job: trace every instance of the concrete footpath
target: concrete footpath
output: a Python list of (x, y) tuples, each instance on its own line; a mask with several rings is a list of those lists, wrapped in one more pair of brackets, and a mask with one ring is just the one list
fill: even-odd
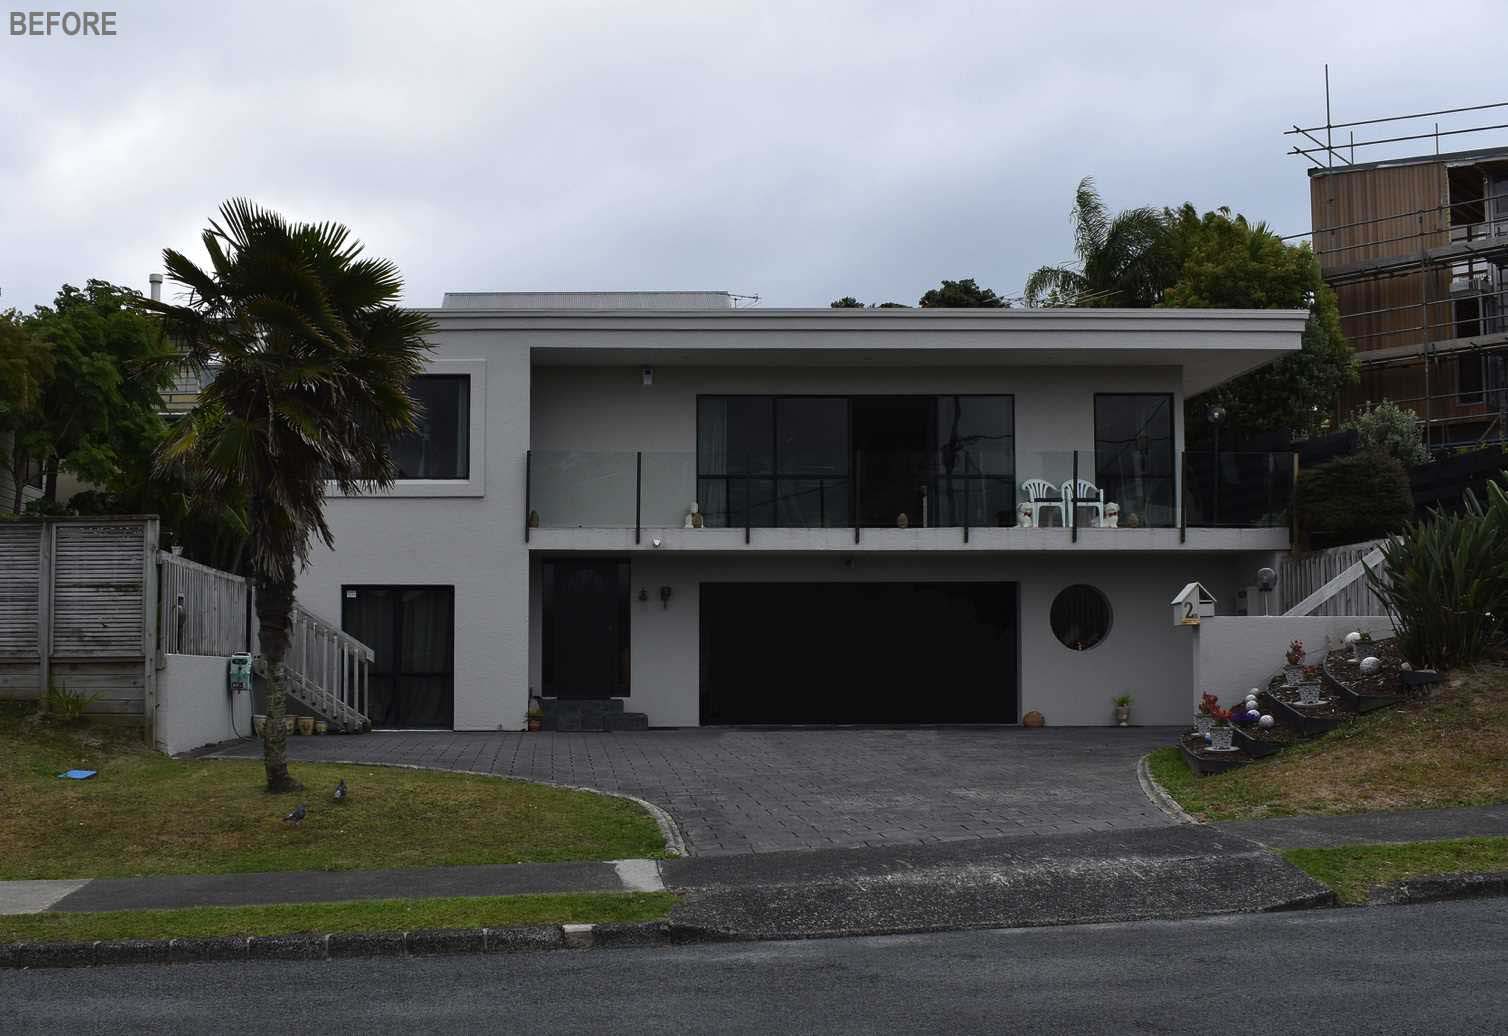
[(1285, 817), (1253, 821), (1231, 822), (1213, 825), (1217, 830), (1247, 838), (1274, 849), (1334, 847), (1355, 844), (1436, 841), (1473, 837), (1508, 837), (1508, 805), (1431, 810), (1389, 811), (1336, 816)]

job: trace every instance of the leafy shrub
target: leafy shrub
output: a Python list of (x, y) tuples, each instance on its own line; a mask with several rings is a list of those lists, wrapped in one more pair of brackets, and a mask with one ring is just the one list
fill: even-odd
[(51, 685), (43, 696), (43, 710), (49, 719), (61, 723), (75, 723), (82, 719), (89, 705), (101, 698), (98, 694), (90, 695), (69, 691), (66, 687)]
[(1354, 416), (1344, 426), (1358, 431), (1360, 450), (1384, 452), (1406, 466), (1420, 465), (1429, 462), (1430, 454), (1423, 441), (1417, 415), (1411, 410), (1405, 409), (1390, 401), (1384, 401)]
[(1504, 642), (1504, 620), (1508, 615), (1508, 496), (1495, 480), (1487, 483), (1489, 502), (1486, 508), (1468, 491), (1464, 513), (1433, 512), (1425, 521), (1410, 523), (1401, 537), (1383, 547), (1384, 559), (1377, 570), (1368, 570), (1368, 580), (1384, 603), (1398, 631), (1400, 649), (1411, 662), (1443, 669), (1473, 662)]
[(1298, 522), (1301, 541), (1307, 540), (1316, 546), (1349, 543), (1391, 535), (1403, 529), (1413, 515), (1414, 504), (1407, 471), (1397, 459), (1385, 453), (1370, 451), (1339, 458), (1300, 472), (1297, 487)]

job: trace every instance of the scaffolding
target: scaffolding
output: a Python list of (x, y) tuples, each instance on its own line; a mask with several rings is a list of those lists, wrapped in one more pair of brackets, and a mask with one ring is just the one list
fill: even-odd
[[(1357, 349), (1363, 384), (1338, 404), (1337, 421), (1352, 410), (1388, 399), (1415, 412), (1432, 449), (1508, 441), (1508, 176), (1508, 147), (1440, 153), (1440, 140), (1508, 129), (1508, 123), (1441, 128), (1440, 118), (1508, 109), (1508, 101), (1337, 123), (1331, 119), (1328, 70), (1326, 66), (1326, 119), (1323, 125), (1303, 127), (1295, 123), (1284, 135), (1302, 138), (1288, 151), (1310, 162), (1312, 229), (1283, 239), (1310, 239), (1325, 281), (1338, 295), (1344, 332)], [(1389, 147), (1433, 140), (1434, 153), (1393, 156), (1358, 162), (1357, 150)], [(1369, 139), (1355, 140), (1358, 127), (1406, 124)], [(1409, 133), (1407, 124), (1434, 119), (1429, 130)]]

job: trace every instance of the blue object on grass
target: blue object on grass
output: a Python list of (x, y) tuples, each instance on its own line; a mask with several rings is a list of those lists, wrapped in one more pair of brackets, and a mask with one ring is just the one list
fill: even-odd
[(91, 778), (96, 775), (97, 771), (91, 770), (72, 769), (58, 775), (59, 778), (63, 778), (77, 780), (83, 780)]

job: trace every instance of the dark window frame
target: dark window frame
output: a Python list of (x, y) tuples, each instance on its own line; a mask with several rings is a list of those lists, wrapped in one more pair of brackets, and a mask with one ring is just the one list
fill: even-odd
[[(1066, 585), (1055, 594), (1049, 606), (1049, 626), (1053, 633), (1056, 641), (1067, 650), (1078, 652), (1091, 651), (1103, 645), (1111, 635), (1115, 624), (1115, 614), (1113, 605), (1105, 591), (1095, 584), (1079, 582)], [(1064, 600), (1065, 595), (1077, 590), (1087, 590), (1097, 597), (1099, 603), (1103, 605), (1105, 616), (1104, 627), (1097, 637), (1078, 646), (1066, 639), (1053, 621), (1053, 614)]]
[(345, 632), (345, 603), (348, 591), (365, 592), (441, 591), (448, 595), (450, 607), (450, 652), (451, 666), (449, 671), (407, 671), (402, 669), (402, 607), (394, 607), (392, 635), (394, 645), (394, 670), (386, 676), (394, 682), (394, 692), (400, 675), (420, 679), (435, 679), (449, 676), (450, 722), (448, 727), (437, 727), (432, 729), (455, 729), (456, 653), (457, 635), (456, 584), (367, 583), (341, 584), (341, 611), (340, 628)]
[[(428, 475), (420, 474), (403, 474), (396, 476), (395, 481), (408, 482), (464, 482), (470, 480), (474, 445), (471, 434), (472, 386), (472, 375), (468, 373), (426, 372), (414, 376), (413, 381), (425, 380), (460, 383), (460, 393), (456, 398), (464, 404), (464, 411), (458, 415), (458, 423), (465, 446), (464, 454), (457, 466), (457, 473)], [(417, 435), (417, 433), (402, 433), (406, 435)]]
[[(1155, 398), (1165, 400), (1169, 417), (1168, 453), (1168, 473), (1166, 477), (1168, 485), (1168, 506), (1172, 525), (1176, 525), (1181, 504), (1179, 483), (1178, 442), (1180, 411), (1175, 405), (1176, 393), (1164, 392), (1097, 391), (1093, 395), (1092, 435), (1094, 446), (1091, 469), (1096, 487), (1103, 489), (1099, 470), (1100, 434), (1100, 406), (1102, 398), (1114, 397), (1119, 398), (1132, 397)], [(1080, 477), (1085, 476), (1081, 468)]]
[[(857, 513), (857, 494), (860, 488), (854, 485), (853, 456), (853, 402), (857, 399), (927, 399), (935, 401), (946, 399), (1008, 399), (1010, 406), (1009, 426), (1011, 469), (1008, 473), (983, 472), (932, 473), (931, 480), (937, 483), (947, 480), (996, 481), (1006, 478), (1011, 484), (1013, 502), (1018, 494), (1017, 429), (1014, 392), (848, 393), (814, 392), (809, 393), (705, 393), (697, 395), (695, 433), (696, 447), (695, 468), (698, 502), (706, 512), (701, 489), (703, 481), (721, 481), (727, 486), (738, 481), (779, 483), (783, 481), (817, 481), (821, 476), (781, 473), (779, 457), (779, 427), (776, 418), (776, 404), (783, 399), (834, 399), (844, 401), (845, 473), (841, 478), (847, 482), (848, 523), (844, 525), (825, 524), (819, 527), (848, 527)], [(701, 444), (703, 407), (706, 400), (763, 399), (770, 402), (771, 469), (769, 473), (728, 474), (705, 472)], [(778, 517), (778, 499), (772, 499), (767, 506), (773, 515)], [(781, 527), (777, 520), (769, 526), (754, 522), (755, 527)], [(730, 499), (725, 488), (724, 499)]]

